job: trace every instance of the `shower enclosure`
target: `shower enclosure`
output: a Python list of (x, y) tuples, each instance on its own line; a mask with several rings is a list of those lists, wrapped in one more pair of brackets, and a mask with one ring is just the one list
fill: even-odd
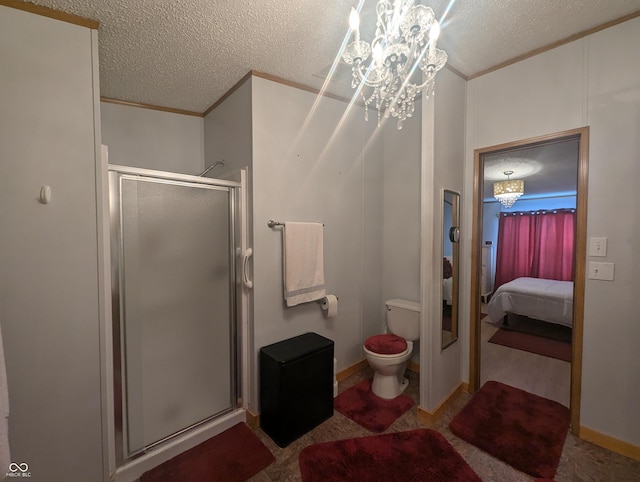
[(240, 183), (114, 166), (109, 166), (111, 231), (115, 449), (118, 466), (152, 451), (188, 432), (239, 408), (240, 389), (239, 354), (241, 348), (237, 315), (240, 308), (238, 261), (242, 224), (239, 219)]

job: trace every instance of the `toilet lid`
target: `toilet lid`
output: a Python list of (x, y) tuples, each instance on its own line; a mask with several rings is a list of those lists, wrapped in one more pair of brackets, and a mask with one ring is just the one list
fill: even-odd
[(402, 353), (407, 350), (407, 343), (405, 339), (399, 336), (392, 334), (383, 334), (379, 335), (375, 335), (368, 338), (365, 342), (365, 348), (369, 351), (383, 355), (392, 355)]

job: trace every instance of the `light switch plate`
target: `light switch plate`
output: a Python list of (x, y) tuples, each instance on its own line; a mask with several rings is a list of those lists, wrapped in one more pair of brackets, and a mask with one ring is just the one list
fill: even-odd
[(594, 257), (605, 257), (607, 250), (607, 237), (592, 237), (590, 239), (589, 256)]
[(593, 262), (589, 262), (589, 279), (606, 280), (614, 280), (614, 269), (615, 263)]

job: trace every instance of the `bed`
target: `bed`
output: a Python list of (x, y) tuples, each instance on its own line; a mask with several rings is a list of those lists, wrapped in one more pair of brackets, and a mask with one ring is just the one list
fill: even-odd
[(573, 282), (524, 277), (521, 277), (500, 286), (492, 296), (488, 305), (488, 314), (492, 321), (497, 322), (504, 318), (508, 312), (551, 323), (572, 327), (573, 301)]

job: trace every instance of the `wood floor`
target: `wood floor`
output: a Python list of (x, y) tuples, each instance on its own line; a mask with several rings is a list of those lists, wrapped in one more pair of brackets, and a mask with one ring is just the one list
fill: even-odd
[(486, 317), (481, 322), (481, 385), (490, 380), (494, 380), (558, 402), (569, 407), (570, 397), (571, 363), (487, 342), (499, 328), (500, 324), (491, 322), (490, 318)]

